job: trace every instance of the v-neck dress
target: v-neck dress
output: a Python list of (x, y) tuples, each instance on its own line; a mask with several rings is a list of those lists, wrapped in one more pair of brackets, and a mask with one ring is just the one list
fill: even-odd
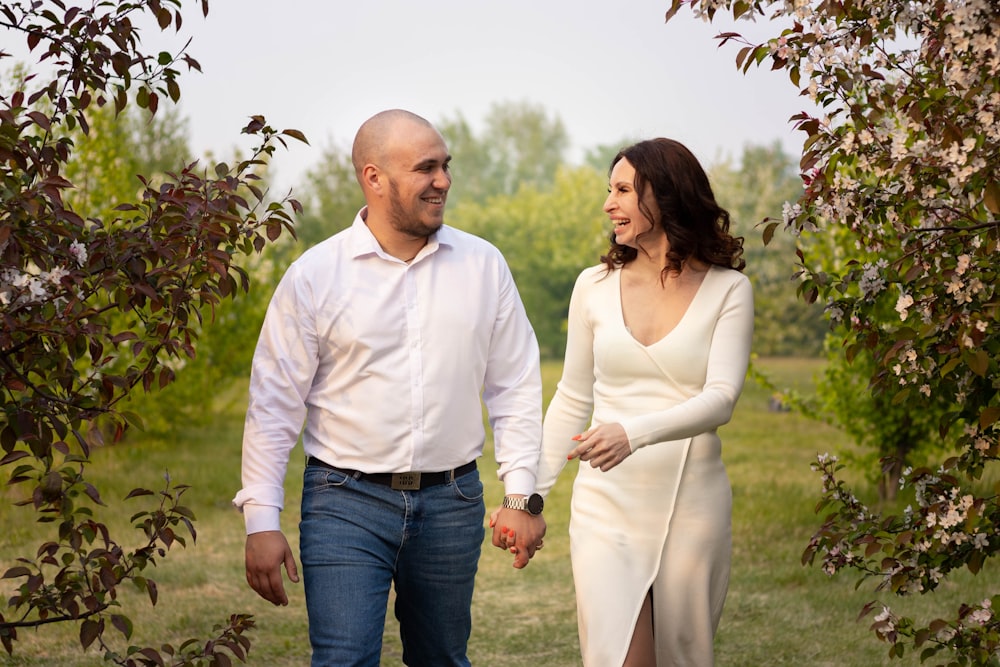
[(574, 482), (569, 532), (582, 657), (586, 667), (622, 666), (645, 593), (652, 590), (657, 666), (712, 666), (712, 644), (727, 592), (731, 547), (731, 489), (721, 456), (721, 441), (715, 429), (729, 421), (746, 377), (753, 329), (753, 295), (749, 280), (738, 271), (712, 266), (678, 325), (659, 341), (647, 346), (636, 341), (625, 326), (621, 301), (621, 270), (606, 271), (604, 265), (585, 269), (578, 278), (570, 301), (566, 357), (562, 377), (546, 414), (537, 488), (545, 496), (566, 463), (567, 453), (577, 444), (570, 438), (594, 425), (622, 423), (634, 453), (607, 473), (581, 462)]

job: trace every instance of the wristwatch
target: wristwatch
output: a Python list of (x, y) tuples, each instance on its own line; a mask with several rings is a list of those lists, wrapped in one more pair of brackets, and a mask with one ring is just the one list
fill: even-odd
[(541, 495), (534, 493), (528, 496), (521, 497), (505, 496), (503, 500), (502, 507), (510, 509), (525, 511), (532, 515), (536, 516), (542, 513), (544, 505), (544, 500)]

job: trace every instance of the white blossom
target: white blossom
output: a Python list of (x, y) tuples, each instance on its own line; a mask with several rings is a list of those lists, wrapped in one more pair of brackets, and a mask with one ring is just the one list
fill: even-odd
[(63, 278), (69, 275), (69, 271), (63, 267), (57, 266), (50, 271), (44, 272), (40, 275), (41, 279), (53, 285), (60, 286), (62, 278)]
[(82, 267), (86, 264), (88, 257), (86, 246), (78, 241), (74, 241), (70, 246), (69, 250), (70, 254), (74, 257), (80, 267)]
[(981, 608), (976, 610), (969, 614), (969, 620), (981, 626), (983, 626), (990, 621), (993, 616), (992, 612), (990, 608), (991, 604), (990, 600), (987, 599), (983, 601)]
[(888, 262), (884, 259), (879, 259), (876, 263), (866, 265), (859, 283), (859, 285), (865, 297), (871, 297), (880, 292), (884, 289), (886, 284), (885, 280), (881, 275), (881, 270), (888, 266)]
[(901, 320), (905, 320), (908, 315), (908, 308), (913, 305), (914, 301), (911, 295), (904, 293), (898, 298), (895, 309), (899, 314)]

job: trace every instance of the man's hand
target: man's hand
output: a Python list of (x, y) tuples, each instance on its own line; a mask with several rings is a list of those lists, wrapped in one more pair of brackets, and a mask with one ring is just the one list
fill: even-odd
[(525, 511), (506, 508), (500, 508), (491, 515), (490, 524), (493, 529), (492, 542), (494, 546), (511, 552), (514, 556), (514, 567), (520, 569), (526, 567), (536, 551), (542, 548), (544, 535), (546, 531), (546, 523), (541, 515), (534, 516)]
[(297, 583), (299, 578), (294, 557), (285, 536), (279, 531), (264, 531), (248, 535), (246, 541), (245, 558), (247, 582), (260, 596), (275, 605), (288, 605), (288, 599), (284, 588), (280, 567), (284, 565), (290, 580)]

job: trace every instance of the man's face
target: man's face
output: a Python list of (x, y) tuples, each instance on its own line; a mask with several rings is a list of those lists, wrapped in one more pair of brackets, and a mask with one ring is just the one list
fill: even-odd
[(441, 135), (432, 128), (414, 124), (390, 154), (394, 157), (384, 170), (388, 188), (388, 208), (389, 222), (396, 231), (415, 237), (425, 238), (437, 231), (444, 222), (444, 210), (448, 191), (452, 181), (449, 166), (451, 158)]

